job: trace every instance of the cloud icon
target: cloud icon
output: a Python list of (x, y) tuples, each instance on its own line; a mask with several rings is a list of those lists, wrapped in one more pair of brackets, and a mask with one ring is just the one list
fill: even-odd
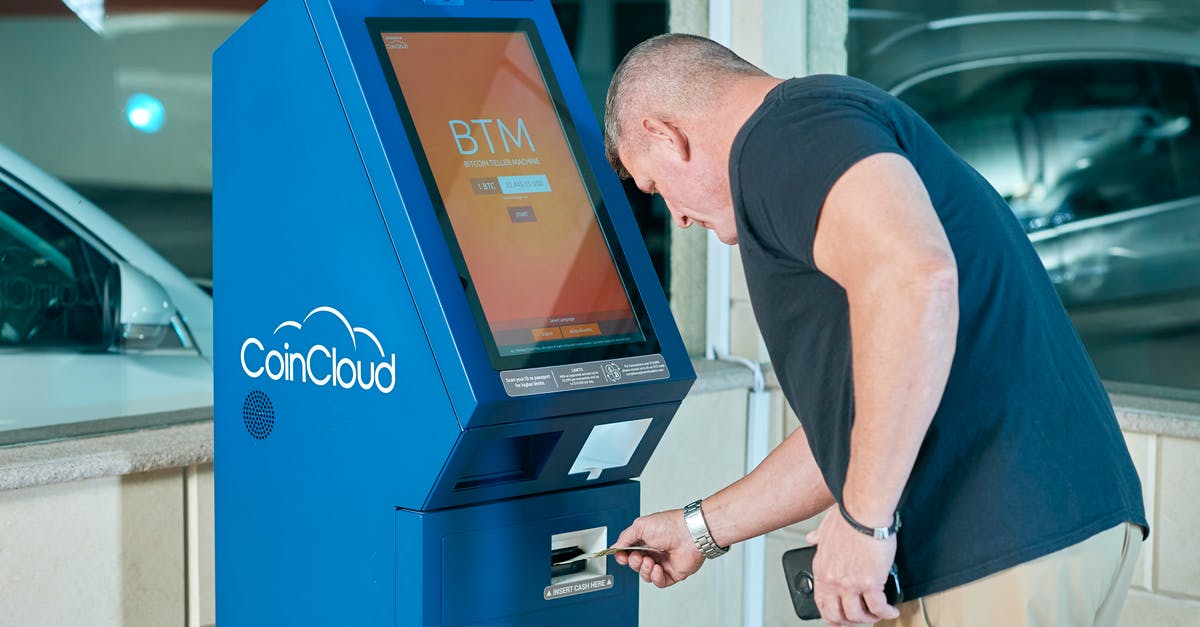
[(290, 327), (301, 331), (305, 323), (316, 314), (323, 313), (329, 314), (337, 318), (346, 329), (351, 340), (353, 346), (357, 351), (357, 343), (356, 336), (360, 334), (365, 336), (373, 342), (381, 357), (385, 356), (381, 343), (373, 333), (364, 327), (353, 327), (344, 314), (334, 308), (326, 306), (320, 306), (309, 312), (300, 322), (292, 321), (286, 321), (279, 324), (272, 333), (276, 334), (285, 327)]

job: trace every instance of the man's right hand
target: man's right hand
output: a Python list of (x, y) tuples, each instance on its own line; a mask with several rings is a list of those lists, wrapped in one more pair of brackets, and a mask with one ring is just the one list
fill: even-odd
[(695, 545), (685, 523), (682, 510), (677, 509), (640, 517), (621, 533), (615, 546), (649, 546), (661, 548), (662, 552), (633, 551), (615, 554), (615, 558), (619, 564), (626, 565), (639, 574), (643, 580), (660, 588), (664, 588), (682, 581), (699, 569), (705, 559)]

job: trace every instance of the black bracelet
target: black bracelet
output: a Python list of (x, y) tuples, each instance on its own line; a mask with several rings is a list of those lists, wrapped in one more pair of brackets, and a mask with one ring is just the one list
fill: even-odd
[(874, 528), (863, 525), (857, 521), (848, 513), (843, 504), (839, 501), (838, 506), (845, 521), (854, 529), (864, 534), (880, 540), (884, 540), (896, 534), (901, 527), (901, 522), (898, 510), (894, 514), (894, 519), (893, 524), (889, 527)]

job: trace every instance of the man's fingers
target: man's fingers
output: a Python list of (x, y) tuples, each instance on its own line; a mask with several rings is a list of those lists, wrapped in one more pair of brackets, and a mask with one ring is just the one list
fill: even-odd
[(882, 590), (869, 592), (863, 596), (867, 609), (872, 616), (876, 617), (873, 622), (898, 618), (900, 613), (898, 608), (888, 604), (885, 595)]
[(652, 573), (656, 565), (655, 560), (647, 556), (643, 556), (640, 564), (640, 568), (638, 569), (642, 579), (648, 583), (652, 583)]
[(861, 595), (851, 593), (841, 598), (841, 602), (844, 616), (849, 623), (856, 624), (872, 624), (881, 619), (867, 611), (867, 607)]
[(661, 564), (655, 564), (651, 572), (651, 581), (656, 587), (663, 588), (670, 585)]
[[(613, 546), (634, 546), (642, 544), (640, 536), (642, 532), (641, 525), (641, 519), (635, 519), (630, 526), (621, 532)], [(635, 570), (637, 567), (637, 552), (619, 552), (614, 555), (617, 562), (623, 565), (631, 565)]]
[(827, 622), (834, 625), (839, 625), (846, 622), (844, 618), (840, 601), (836, 595), (832, 594), (814, 595), (814, 601), (815, 601), (823, 619)]
[(643, 556), (642, 551), (624, 551), (613, 554), (613, 558), (621, 565), (629, 565), (636, 570), (639, 563)]
[(840, 598), (834, 597), (830, 604), (832, 609), (833, 619), (831, 622), (841, 625), (848, 625), (853, 624), (845, 617), (845, 613)]

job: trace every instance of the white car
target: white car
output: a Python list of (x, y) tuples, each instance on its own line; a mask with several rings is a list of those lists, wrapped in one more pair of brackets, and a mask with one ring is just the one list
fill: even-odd
[(66, 185), (8, 149), (0, 145), (0, 445), (195, 418), (195, 411), (212, 405), (212, 299), (139, 238)]

